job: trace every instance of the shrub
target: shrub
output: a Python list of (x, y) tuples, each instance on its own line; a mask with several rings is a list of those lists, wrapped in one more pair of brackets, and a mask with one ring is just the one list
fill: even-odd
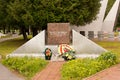
[(101, 54), (99, 57), (94, 59), (90, 58), (78, 59), (70, 61), (69, 61), (63, 65), (61, 72), (62, 76), (62, 80), (80, 80), (91, 75), (96, 73), (115, 64), (117, 64), (117, 56), (114, 54), (110, 52), (106, 52), (106, 53)]
[(117, 63), (118, 62), (118, 58), (117, 57), (114, 53), (110, 52), (106, 52), (102, 54), (97, 58), (97, 60), (102, 61), (102, 60), (107, 61), (105, 62), (110, 64), (108, 65), (113, 65)]
[(28, 77), (28, 78), (33, 76), (34, 74), (35, 76), (35, 72), (36, 73), (46, 66), (47, 62), (44, 60), (39, 58), (25, 57), (22, 58), (18, 57), (14, 57), (12, 58), (8, 58), (3, 60), (2, 63), (7, 66), (10, 67), (10, 68), (15, 70), (18, 71), (18, 72), (26, 77)]

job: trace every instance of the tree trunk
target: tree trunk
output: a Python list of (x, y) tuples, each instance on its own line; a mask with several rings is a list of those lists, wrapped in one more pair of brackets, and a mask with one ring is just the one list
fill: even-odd
[(10, 33), (10, 26), (8, 26), (7, 33)]
[(5, 30), (5, 26), (3, 26), (3, 33), (5, 34), (6, 33)]
[(27, 35), (30, 35), (29, 28), (27, 33), (29, 34)]
[(23, 28), (22, 26), (21, 31), (23, 35), (24, 40), (28, 40), (26, 33), (26, 30), (24, 26)]
[(27, 34), (30, 35), (29, 29), (26, 29)]
[(33, 37), (37, 35), (38, 34), (37, 29), (38, 28), (32, 28), (33, 35), (32, 33), (32, 35)]

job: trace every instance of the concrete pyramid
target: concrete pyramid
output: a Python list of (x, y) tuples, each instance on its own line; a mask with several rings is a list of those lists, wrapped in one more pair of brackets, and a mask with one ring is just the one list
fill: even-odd
[[(44, 55), (42, 54), (46, 47), (50, 48), (53, 52), (54, 53), (56, 53), (57, 55), (58, 51), (58, 45), (45, 45), (45, 31), (40, 32), (37, 36), (36, 36), (24, 44), (12, 53), (13, 54), (7, 55), (10, 56), (38, 56), (42, 57), (41, 56), (43, 57)], [(88, 56), (94, 55), (96, 54), (97, 56), (102, 53), (106, 51), (108, 50), (106, 50), (90, 40), (83, 36), (77, 32), (73, 30), (72, 31), (72, 37), (73, 35), (72, 39), (72, 43), (71, 45), (75, 50), (77, 55), (84, 55), (85, 57)]]

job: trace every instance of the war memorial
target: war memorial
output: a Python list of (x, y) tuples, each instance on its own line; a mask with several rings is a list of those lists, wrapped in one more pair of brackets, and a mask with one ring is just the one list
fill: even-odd
[(42, 31), (36, 36), (20, 47), (11, 54), (7, 56), (31, 56), (44, 58), (44, 54), (43, 53), (46, 48), (52, 49), (50, 50), (52, 51), (54, 55), (52, 56), (52, 60), (58, 59), (57, 58), (57, 57), (59, 54), (58, 50), (58, 46), (61, 44), (66, 44), (70, 45), (74, 49), (76, 53), (76, 57), (96, 57), (100, 55), (102, 53), (106, 51), (108, 50), (106, 50), (90, 40), (84, 36), (83, 36), (74, 30), (70, 28), (70, 24), (68, 23), (48, 23), (48, 27), (47, 31)]
[[(93, 42), (93, 41), (89, 40), (89, 39), (98, 37), (97, 38), (100, 40), (104, 39), (103, 38), (104, 33), (106, 33), (111, 34), (108, 36), (110, 40), (113, 40), (114, 35), (113, 34), (113, 28), (116, 22), (116, 17), (118, 13), (119, 3), (120, 1), (118, 0), (116, 0), (113, 6), (108, 14), (105, 19), (104, 19), (106, 7), (108, 2), (108, 0), (101, 0), (101, 7), (98, 15), (98, 18), (90, 24), (83, 26), (79, 27), (71, 25), (68, 23), (48, 23), (46, 32), (45, 30), (42, 31), (36, 36), (20, 47), (9, 55), (7, 56), (27, 56), (44, 57), (43, 53), (46, 48), (50, 48), (55, 55), (59, 55), (58, 50), (58, 45), (63, 44), (67, 44), (71, 46), (75, 49), (76, 55), (78, 57), (95, 57), (102, 53), (103, 52), (108, 51), (106, 50)], [(81, 32), (82, 34), (82, 35), (80, 34)], [(55, 59), (55, 56), (54, 57)]]

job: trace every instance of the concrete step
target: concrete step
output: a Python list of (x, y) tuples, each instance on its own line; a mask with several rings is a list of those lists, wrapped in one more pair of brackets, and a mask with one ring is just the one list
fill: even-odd
[(53, 54), (51, 60), (52, 61), (64, 61), (64, 59), (60, 56), (58, 55), (60, 54)]

